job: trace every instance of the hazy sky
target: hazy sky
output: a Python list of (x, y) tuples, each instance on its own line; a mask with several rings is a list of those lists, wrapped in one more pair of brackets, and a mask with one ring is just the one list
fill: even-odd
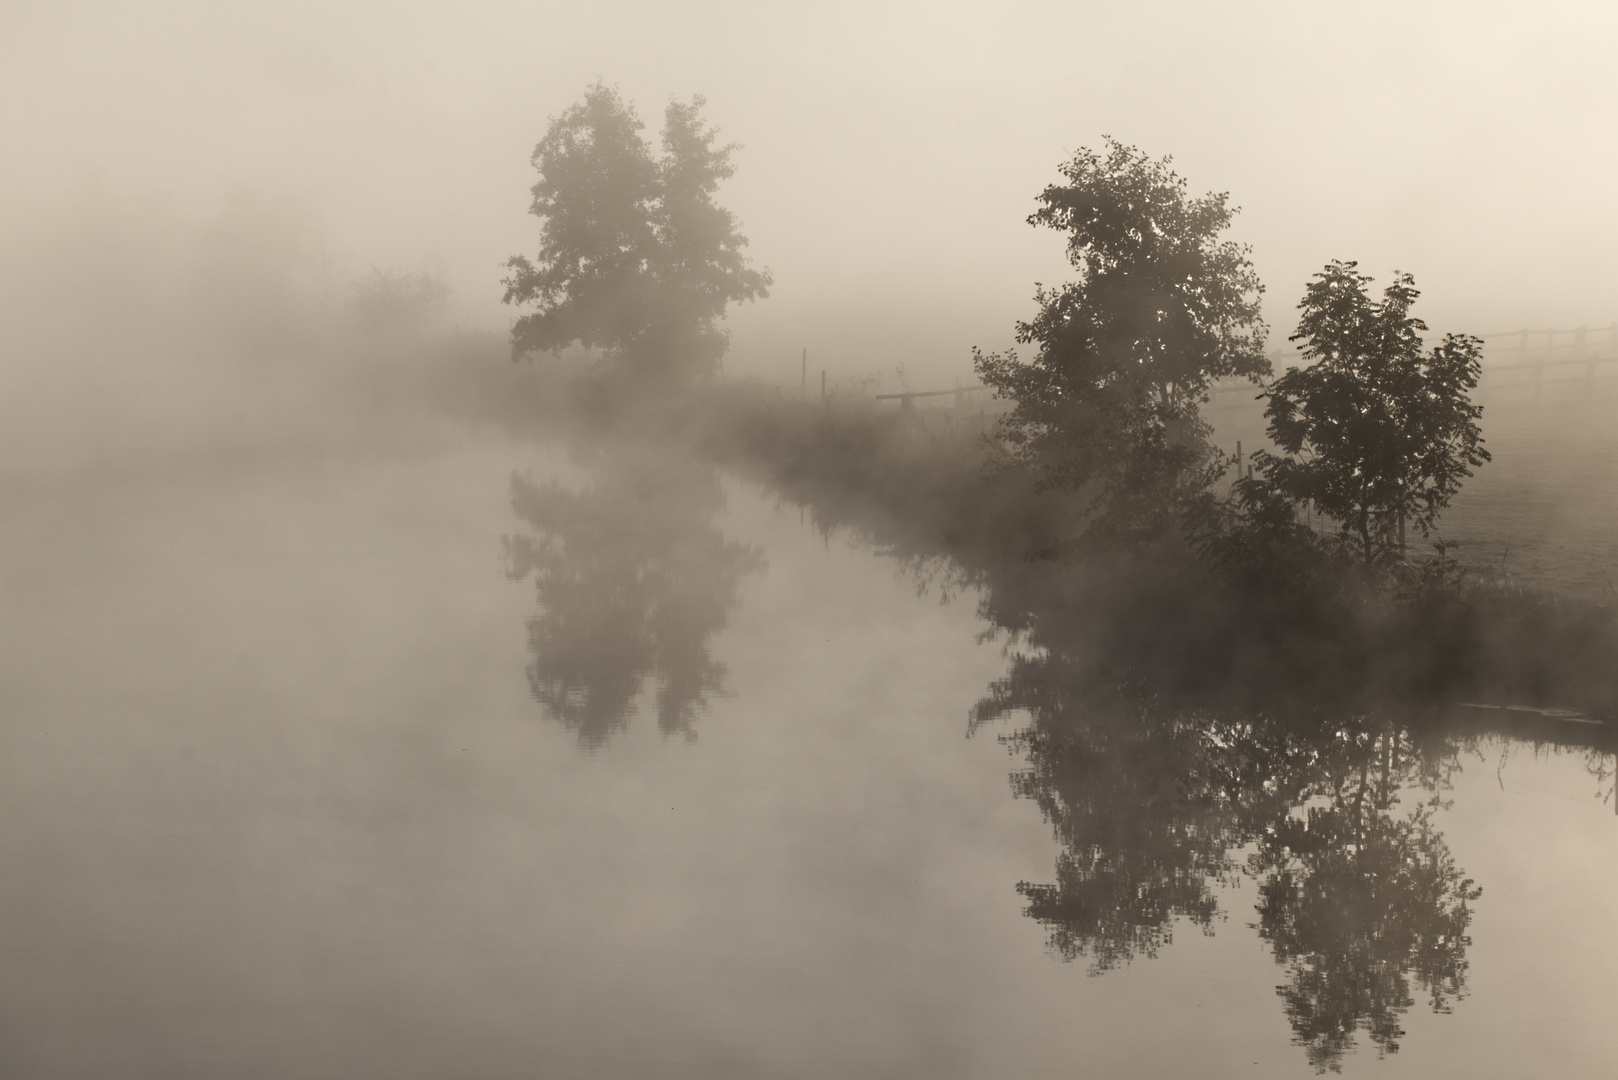
[(1598, 3), (1120, 4), (396, 3), (76, 3), (0, 0), (0, 219), (13, 262), (75, 223), (89, 199), (131, 215), (202, 221), (246, 205), (319, 238), (328, 273), (351, 274), (372, 266), (431, 269), (451, 280), (462, 318), (497, 327), (511, 318), (498, 302), (503, 259), (535, 246), (537, 223), (526, 215), (530, 152), (551, 117), (600, 77), (637, 103), (652, 138), (669, 95), (706, 94), (710, 119), (746, 147), (722, 199), (741, 216), (756, 259), (776, 274), (774, 296), (733, 316), (732, 370), (795, 374), (799, 346), (836, 371), (890, 369), (900, 361), (935, 378), (965, 373), (970, 345), (1004, 346), (1036, 282), (1064, 276), (1060, 237), (1022, 222), (1061, 159), (1108, 134), (1174, 160), (1195, 191), (1226, 190), (1243, 209), (1232, 235), (1248, 243), (1269, 290), (1265, 312), (1281, 342), (1305, 278), (1329, 258), (1354, 258), (1379, 277), (1396, 267), (1416, 273), (1433, 329), (1497, 330), (1618, 320), (1618, 220), (1611, 196), (1618, 157), (1618, 5)]

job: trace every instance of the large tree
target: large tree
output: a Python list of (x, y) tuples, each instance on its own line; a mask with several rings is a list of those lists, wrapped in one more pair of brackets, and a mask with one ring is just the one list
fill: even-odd
[(718, 185), (735, 172), (731, 158), (738, 144), (717, 144), (717, 131), (702, 121), (703, 98), (670, 102), (666, 110), (661, 154), (655, 157), (640, 133), (644, 125), (614, 89), (598, 83), (576, 104), (552, 121), (530, 159), (539, 173), (529, 211), (544, 220), (537, 259), (517, 256), (508, 261), (505, 301), (536, 308), (516, 320), (511, 333), (514, 359), (577, 345), (600, 350), (610, 367), (635, 378), (662, 382), (712, 374), (728, 344), (728, 334), (718, 325), (730, 303), (768, 296), (770, 274), (750, 267), (734, 215), (714, 201)]
[(1333, 261), (1311, 280), (1299, 305), (1302, 315), (1294, 336), (1310, 366), (1290, 368), (1266, 390), (1269, 436), (1281, 452), (1254, 454), (1262, 485), (1295, 505), (1308, 503), (1337, 523), (1368, 563), (1402, 553), (1406, 521), (1425, 536), (1473, 469), (1489, 460), (1478, 422), (1483, 410), (1469, 399), (1481, 369), (1481, 338), (1447, 333), (1442, 343), (1424, 352), (1425, 324), (1410, 311), (1419, 293), (1410, 274), (1397, 273), (1378, 301), (1366, 289), (1373, 279), (1359, 273), (1355, 262)]
[(1260, 309), (1262, 288), (1243, 245), (1220, 238), (1236, 212), (1223, 192), (1193, 199), (1167, 158), (1156, 160), (1109, 138), (1105, 156), (1086, 148), (1060, 169), (1066, 182), (1046, 187), (1028, 223), (1067, 232), (1068, 256), (1079, 278), (1058, 288), (1037, 287), (1038, 314), (1016, 326), (1016, 340), (1038, 348), (1030, 363), (1007, 354), (974, 354), (982, 380), (1015, 405), (998, 430), (1012, 456), (1035, 468), (1048, 486), (1091, 489), (1098, 522), (1114, 533), (1145, 535), (1164, 527), (1187, 497), (1206, 486), (1219, 471), (1200, 412), (1212, 380), (1236, 375), (1256, 379), (1268, 374)]

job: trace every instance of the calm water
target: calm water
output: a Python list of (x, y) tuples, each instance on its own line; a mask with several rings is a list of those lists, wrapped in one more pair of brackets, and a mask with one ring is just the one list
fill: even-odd
[(868, 547), (820, 534), (766, 492), (675, 456), (534, 445), (443, 422), (400, 433), (362, 426), (340, 438), (260, 428), (207, 443), (23, 460), (6, 475), (0, 517), (5, 619), (0, 740), (0, 1072), (9, 1077), (862, 1077), (1281, 1076), (1610, 1076), (1618, 1061), (1618, 832), (1608, 758), (1576, 731), (1559, 751), (1508, 738), (1489, 716), (1434, 736), (1389, 717), (1270, 729), (1247, 718), (1165, 712), (1147, 693), (1076, 670), (1073, 657), (1021, 648), (981, 618), (974, 590), (940, 593)]

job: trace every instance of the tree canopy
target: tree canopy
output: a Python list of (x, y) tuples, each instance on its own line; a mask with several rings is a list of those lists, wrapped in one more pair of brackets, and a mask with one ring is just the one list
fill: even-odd
[(1115, 531), (1140, 533), (1161, 527), (1186, 496), (1205, 487), (1218, 472), (1200, 411), (1212, 379), (1235, 376), (1259, 379), (1270, 371), (1263, 352), (1266, 328), (1260, 317), (1261, 286), (1244, 245), (1220, 238), (1236, 212), (1225, 193), (1189, 198), (1186, 181), (1170, 168), (1170, 158), (1155, 160), (1108, 137), (1106, 155), (1085, 148), (1060, 169), (1066, 182), (1046, 187), (1028, 223), (1068, 233), (1068, 256), (1079, 278), (1058, 288), (1036, 287), (1037, 315), (1016, 327), (1016, 341), (1038, 348), (1030, 363), (1007, 354), (974, 353), (979, 376), (1000, 395), (1016, 402), (998, 430), (1011, 456), (1035, 468), (1048, 486), (1095, 489), (1095, 513)]
[(538, 258), (510, 258), (504, 302), (535, 307), (517, 319), (511, 332), (514, 359), (577, 345), (601, 350), (611, 366), (642, 380), (679, 380), (713, 373), (729, 341), (719, 324), (729, 303), (766, 297), (772, 280), (768, 271), (751, 268), (734, 215), (714, 200), (718, 185), (735, 172), (731, 159), (738, 144), (717, 144), (717, 130), (703, 123), (701, 97), (670, 102), (665, 112), (661, 154), (655, 157), (641, 134), (644, 125), (614, 89), (598, 83), (576, 104), (554, 119), (530, 158), (540, 177), (532, 188), (531, 212), (543, 220)]
[(1428, 328), (1410, 310), (1419, 293), (1410, 274), (1397, 273), (1378, 301), (1366, 289), (1373, 279), (1359, 273), (1355, 262), (1333, 261), (1311, 280), (1299, 305), (1302, 315), (1294, 336), (1310, 366), (1290, 368), (1266, 390), (1269, 436), (1281, 453), (1256, 452), (1253, 459), (1265, 485), (1293, 504), (1312, 503), (1321, 513), (1338, 522), (1368, 562), (1388, 556), (1401, 547), (1406, 520), (1425, 536), (1474, 468), (1489, 460), (1478, 422), (1483, 410), (1469, 399), (1481, 369), (1481, 338), (1452, 334), (1425, 353), (1421, 332)]

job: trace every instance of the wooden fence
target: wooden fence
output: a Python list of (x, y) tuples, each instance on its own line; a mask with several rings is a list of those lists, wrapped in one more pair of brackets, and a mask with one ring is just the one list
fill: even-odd
[[(1539, 401), (1547, 384), (1581, 382), (1590, 389), (1597, 380), (1618, 379), (1618, 322), (1607, 326), (1536, 330), (1525, 329), (1480, 335), (1484, 341), (1483, 368), (1479, 386), (1479, 394), (1502, 390), (1532, 390), (1533, 400)], [(1212, 404), (1218, 407), (1258, 406), (1259, 387), (1244, 379), (1219, 380), (1209, 387)], [(967, 395), (988, 391), (982, 384), (951, 389), (878, 394), (873, 399), (898, 401), (901, 410), (913, 409), (917, 399), (953, 396), (956, 409), (964, 405)], [(1298, 362), (1298, 353), (1277, 350), (1269, 354), (1273, 369), (1279, 371)], [(821, 397), (827, 397), (826, 375), (821, 373)], [(807, 392), (806, 351), (802, 379)]]
[(1532, 388), (1535, 400), (1539, 400), (1547, 383), (1582, 381), (1588, 389), (1599, 378), (1618, 378), (1618, 322), (1605, 327), (1591, 328), (1582, 326), (1572, 330), (1522, 330), (1484, 335), (1486, 356), (1479, 391), (1517, 387)]
[[(1483, 366), (1479, 386), (1479, 395), (1502, 391), (1530, 392), (1534, 401), (1540, 401), (1548, 384), (1582, 384), (1590, 390), (1598, 380), (1618, 380), (1618, 323), (1597, 327), (1582, 326), (1570, 330), (1548, 329), (1525, 329), (1484, 334)], [(1210, 388), (1213, 405), (1223, 407), (1257, 406), (1258, 387), (1245, 380), (1221, 380)], [(1278, 371), (1297, 363), (1298, 354), (1279, 351), (1270, 354), (1272, 365)]]
[(949, 390), (895, 393), (874, 395), (874, 400), (899, 400), (901, 409), (914, 409), (914, 399), (938, 397), (949, 395), (954, 397), (954, 406), (958, 408), (964, 404), (967, 395), (978, 392), (986, 392), (988, 387), (978, 384), (967, 387), (959, 387)]

